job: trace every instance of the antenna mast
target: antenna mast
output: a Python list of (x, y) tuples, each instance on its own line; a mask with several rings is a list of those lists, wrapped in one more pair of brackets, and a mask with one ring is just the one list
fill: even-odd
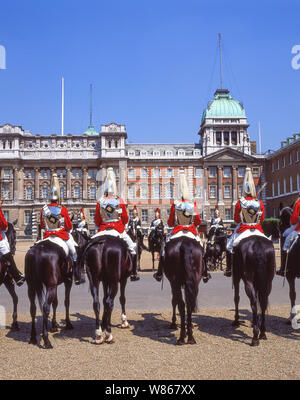
[(90, 84), (90, 126), (92, 126), (92, 84)]
[(220, 83), (221, 87), (219, 88), (223, 89), (223, 79), (222, 62), (222, 44), (221, 33), (218, 34), (219, 40), (219, 44), (220, 60)]
[(64, 77), (62, 77), (62, 111), (61, 128), (61, 134), (63, 137), (64, 133)]
[(258, 129), (259, 143), (259, 154), (261, 154), (261, 132), (260, 121), (258, 121)]

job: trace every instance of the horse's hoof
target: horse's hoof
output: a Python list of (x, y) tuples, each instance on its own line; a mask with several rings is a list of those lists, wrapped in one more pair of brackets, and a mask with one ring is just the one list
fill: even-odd
[(33, 338), (30, 338), (29, 344), (36, 345), (37, 345), (37, 339), (35, 337), (31, 337)]
[(286, 322), (287, 325), (291, 325), (291, 320), (288, 319)]
[(188, 339), (187, 344), (192, 344), (190, 345), (196, 344), (196, 339), (195, 341), (194, 337), (192, 337)]
[(113, 338), (109, 340), (105, 340), (105, 343), (110, 344), (116, 343), (115, 342), (114, 338)]
[(239, 327), (240, 326), (240, 322), (238, 321), (233, 321), (232, 324), (233, 327)]
[(74, 329), (73, 325), (69, 322), (67, 323), (66, 324), (65, 328), (66, 330), (70, 330)]
[(177, 326), (176, 323), (172, 323), (169, 325), (169, 329), (172, 329), (177, 330)]
[(130, 326), (127, 322), (127, 324), (123, 324), (121, 325), (121, 329), (126, 329), (130, 328)]
[(102, 337), (98, 337), (100, 338), (96, 338), (93, 343), (97, 345), (101, 345), (104, 341), (104, 338)]
[(259, 339), (262, 340), (267, 340), (267, 337), (265, 333), (264, 334), (260, 334)]
[(185, 343), (184, 339), (180, 339), (180, 337), (177, 341), (176, 345), (180, 345), (179, 346), (186, 344)]
[(250, 345), (252, 347), (258, 346), (259, 344), (259, 340), (257, 339), (252, 339), (252, 341)]
[(56, 326), (52, 327), (51, 327), (50, 331), (51, 333), (55, 333), (58, 332), (58, 327)]
[(44, 349), (53, 349), (53, 347), (51, 343), (49, 342), (48, 342), (44, 344)]

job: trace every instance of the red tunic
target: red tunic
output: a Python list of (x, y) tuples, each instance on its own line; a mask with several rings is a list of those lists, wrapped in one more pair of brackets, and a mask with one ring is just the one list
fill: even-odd
[[(1, 209), (0, 207), (0, 231), (5, 231), (7, 229), (8, 225), (7, 221), (6, 221)], [(3, 238), (3, 237), (0, 232), (0, 240), (4, 239)]]
[(172, 235), (184, 230), (188, 230), (195, 235), (199, 234), (195, 228), (201, 224), (201, 220), (198, 208), (196, 204), (196, 202), (194, 202), (194, 210), (196, 213), (193, 223), (189, 226), (177, 225), (174, 228), (175, 222), (175, 204), (173, 203), (171, 207), (170, 213), (168, 221), (168, 226), (170, 227), (174, 227), (171, 234)]
[(95, 226), (99, 228), (98, 231), (99, 232), (106, 230), (107, 228), (111, 228), (114, 229), (120, 233), (123, 233), (125, 229), (125, 225), (127, 224), (129, 219), (125, 204), (123, 200), (124, 199), (119, 198), (120, 204), (121, 209), (122, 207), (122, 213), (120, 217), (120, 221), (114, 222), (104, 222), (100, 214), (100, 205), (101, 204), (97, 203), (95, 215)]
[[(264, 219), (265, 213), (265, 209), (263, 204), (261, 200), (259, 200), (261, 208), (262, 214), (260, 219), (260, 223), (256, 225), (249, 225), (242, 223), (241, 222), (240, 214), (241, 210), (241, 207), (240, 200), (238, 200), (235, 207), (234, 221), (238, 224), (241, 223), (240, 227), (237, 231), (237, 233), (241, 233), (247, 230), (248, 229), (256, 229), (263, 233), (264, 233), (261, 226), (261, 223)], [(246, 200), (251, 200), (255, 199), (255, 197), (245, 197)]]
[[(68, 240), (69, 238), (68, 232), (71, 231), (72, 227), (72, 223), (70, 219), (68, 211), (66, 207), (62, 206), (61, 209), (61, 215), (64, 219), (64, 226), (60, 230), (51, 232), (46, 230), (44, 234), (44, 239), (48, 238), (50, 236), (56, 236), (64, 240)], [(40, 225), (42, 229), (45, 229), (45, 225), (43, 219), (43, 208), (41, 211), (40, 221)], [(58, 206), (58, 204), (56, 203), (50, 203), (52, 204), (48, 204), (48, 206)]]
[(290, 217), (290, 221), (291, 225), (293, 225), (298, 224), (295, 229), (295, 231), (300, 231), (300, 223), (299, 219), (300, 215), (300, 199), (298, 199), (295, 204), (292, 216)]

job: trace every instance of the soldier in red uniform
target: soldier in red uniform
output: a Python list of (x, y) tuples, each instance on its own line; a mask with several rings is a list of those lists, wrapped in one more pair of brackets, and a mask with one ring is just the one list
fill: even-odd
[[(201, 245), (200, 237), (198, 236), (197, 227), (201, 224), (201, 220), (198, 208), (195, 201), (194, 203), (190, 198), (189, 189), (187, 183), (184, 170), (180, 170), (179, 172), (181, 195), (181, 201), (177, 200), (172, 204), (168, 221), (168, 227), (174, 227), (167, 241), (174, 239), (183, 235), (199, 242), (199, 245)], [(164, 252), (165, 243), (163, 243), (158, 270), (153, 276), (157, 281), (161, 281), (163, 272)], [(206, 268), (205, 268), (203, 280), (206, 283), (211, 277)]]
[(52, 236), (62, 239), (67, 245), (73, 261), (73, 266), (75, 278), (75, 284), (78, 285), (85, 282), (83, 271), (80, 271), (80, 266), (77, 262), (77, 257), (76, 244), (71, 233), (73, 227), (67, 208), (60, 204), (60, 188), (57, 174), (53, 174), (50, 192), (50, 197), (51, 203), (44, 206), (41, 211), (40, 220), (40, 227), (44, 232), (42, 238), (46, 239)]
[(5, 233), (8, 227), (8, 224), (5, 218), (1, 209), (0, 207), (0, 258), (6, 261), (8, 266), (9, 271), (18, 286), (20, 286), (24, 283), (25, 279), (24, 274), (23, 276), (17, 268), (12, 254), (10, 250), (10, 246)]
[(136, 246), (125, 230), (125, 226), (128, 222), (129, 219), (124, 200), (116, 195), (117, 192), (114, 172), (112, 168), (108, 168), (105, 184), (104, 196), (97, 203), (95, 215), (95, 225), (99, 232), (92, 238), (103, 235), (110, 235), (119, 237), (125, 241), (127, 245), (132, 258), (133, 270), (130, 278), (132, 281), (136, 281), (140, 279), (137, 273), (137, 267)]
[(232, 255), (234, 247), (238, 244), (237, 238), (244, 232), (250, 229), (254, 231), (253, 234), (263, 234), (261, 224), (264, 219), (265, 213), (265, 209), (262, 201), (257, 198), (255, 186), (250, 168), (246, 168), (246, 171), (244, 179), (242, 198), (238, 200), (235, 207), (234, 220), (237, 225), (236, 229), (228, 240), (226, 249), (227, 251), (227, 264), (224, 276), (231, 277), (232, 261)]

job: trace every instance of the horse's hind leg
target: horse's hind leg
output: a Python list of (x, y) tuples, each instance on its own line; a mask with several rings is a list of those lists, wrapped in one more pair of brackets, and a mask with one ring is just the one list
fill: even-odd
[(20, 329), (19, 328), (17, 320), (17, 312), (18, 298), (15, 291), (15, 287), (13, 282), (9, 276), (7, 274), (4, 280), (4, 284), (12, 298), (13, 302), (13, 316), (12, 314), (13, 322), (11, 328), (13, 331), (17, 331)]
[(233, 283), (234, 285), (234, 295), (235, 311), (235, 315), (234, 320), (232, 324), (232, 326), (237, 327), (239, 327), (240, 324), (239, 319), (239, 303), (240, 299), (239, 292), (239, 288), (240, 280), (235, 278)]
[(44, 341), (44, 345), (45, 349), (49, 349), (53, 348), (49, 340), (48, 333), (48, 320), (50, 312), (50, 308), (55, 298), (56, 294), (56, 287), (49, 287), (51, 288), (47, 288), (46, 296), (44, 305), (43, 306), (43, 332), (42, 336)]
[(112, 336), (111, 329), (111, 316), (113, 309), (114, 303), (114, 299), (118, 291), (118, 282), (114, 282), (115, 283), (111, 283), (109, 286), (103, 284), (105, 293), (103, 301), (104, 307), (104, 311), (102, 321), (102, 329), (105, 330), (106, 337), (105, 338), (105, 342), (108, 343), (114, 343), (113, 334)]
[(72, 278), (68, 279), (64, 281), (65, 289), (65, 303), (64, 301), (66, 312), (66, 324), (65, 329), (71, 330), (72, 328), (73, 330), (73, 326), (70, 320), (70, 312), (69, 314), (70, 306), (70, 293), (72, 285)]
[(172, 298), (172, 304), (173, 310), (172, 317), (172, 321), (169, 327), (171, 329), (177, 329), (176, 318), (176, 308), (177, 304), (176, 300), (173, 295)]
[(36, 333), (35, 321), (36, 313), (36, 306), (35, 301), (36, 293), (34, 288), (29, 284), (28, 285), (28, 295), (30, 303), (30, 312), (32, 320), (31, 333), (29, 344), (33, 344), (35, 345), (37, 344)]
[(121, 328), (124, 329), (129, 328), (129, 324), (127, 320), (125, 308), (126, 299), (125, 296), (125, 289), (127, 281), (127, 278), (123, 279), (122, 279), (120, 283), (120, 298), (119, 298), (122, 310), (122, 315), (121, 317), (122, 321)]
[[(104, 341), (102, 334), (102, 330), (100, 326), (100, 317), (99, 319), (100, 311), (99, 292), (99, 282), (98, 280), (97, 284), (91, 284), (91, 288), (90, 286), (92, 296), (93, 298), (93, 307), (95, 315), (96, 322), (95, 339), (94, 343), (97, 344), (102, 344)], [(92, 280), (89, 281), (92, 282)]]
[(259, 332), (259, 328), (257, 304), (257, 297), (252, 283), (248, 282), (245, 285), (245, 287), (246, 293), (250, 300), (251, 307), (253, 316), (252, 320), (253, 328), (253, 336), (251, 344), (251, 346), (258, 346), (259, 344), (259, 337), (258, 339)]
[(55, 297), (52, 304), (53, 310), (53, 315), (52, 319), (50, 332), (55, 333), (53, 332), (58, 332), (58, 325), (56, 319), (56, 312), (58, 304), (57, 292), (57, 288), (56, 287), (55, 296)]
[[(292, 275), (292, 277), (289, 273), (286, 278), (287, 278), (289, 285), (289, 294), (291, 305), (291, 310), (295, 305), (296, 299), (295, 280), (295, 275)], [(292, 313), (293, 312), (290, 312), (290, 316), (288, 320), (287, 319), (287, 324), (291, 325)]]
[(177, 342), (177, 345), (181, 345), (185, 343), (186, 332), (185, 319), (185, 304), (183, 300), (181, 288), (180, 284), (174, 284), (173, 282), (172, 287), (172, 292), (174, 300), (178, 306), (179, 311), (181, 320), (181, 323), (180, 336)]

